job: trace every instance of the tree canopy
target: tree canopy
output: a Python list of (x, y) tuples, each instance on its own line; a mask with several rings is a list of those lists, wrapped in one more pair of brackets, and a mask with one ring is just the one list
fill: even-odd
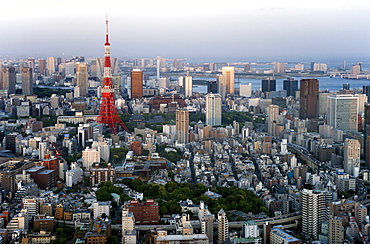
[(218, 194), (222, 195), (222, 197), (218, 199), (213, 199), (206, 196), (203, 194), (208, 190), (204, 185), (197, 183), (199, 184), (182, 183), (170, 182), (165, 185), (147, 184), (138, 179), (133, 180), (128, 178), (121, 181), (133, 190), (144, 193), (145, 199), (153, 198), (159, 203), (161, 215), (181, 213), (181, 208), (178, 202), (189, 199), (193, 201), (195, 204), (199, 204), (201, 200), (206, 204), (211, 212), (215, 215), (222, 207), (225, 211), (234, 210), (239, 210), (247, 213), (251, 212), (255, 214), (262, 212), (268, 213), (268, 211), (263, 205), (261, 200), (252, 192), (248, 190), (235, 187), (225, 188), (227, 187), (220, 187), (209, 189)]

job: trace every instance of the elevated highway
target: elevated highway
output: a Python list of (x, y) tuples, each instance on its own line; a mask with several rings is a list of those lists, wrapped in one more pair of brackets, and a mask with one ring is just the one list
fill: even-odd
[[(296, 226), (298, 221), (302, 220), (302, 215), (299, 213), (295, 213), (291, 214), (275, 217), (255, 220), (254, 221), (258, 226), (262, 226), (267, 222), (272, 225), (283, 225), (283, 228), (292, 228)], [(142, 231), (152, 230), (153, 229), (158, 228), (166, 230), (174, 230), (176, 229), (175, 225), (135, 225), (135, 229)], [(84, 225), (84, 223), (77, 222), (73, 221), (64, 221), (65, 225), (71, 227), (80, 227)], [(229, 222), (229, 228), (241, 228), (245, 221), (240, 221), (236, 222)], [(194, 229), (200, 229), (201, 225), (199, 221), (190, 221)], [(122, 225), (111, 225), (112, 230), (122, 230)], [(218, 227), (217, 222), (214, 222), (214, 228), (217, 229)]]

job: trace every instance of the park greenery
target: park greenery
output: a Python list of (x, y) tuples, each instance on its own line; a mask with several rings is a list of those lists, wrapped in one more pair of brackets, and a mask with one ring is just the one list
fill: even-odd
[[(268, 211), (263, 205), (260, 199), (252, 192), (248, 190), (238, 188), (233, 186), (229, 188), (221, 187), (211, 188), (210, 190), (218, 194), (222, 195), (222, 197), (218, 199), (212, 199), (203, 194), (209, 189), (201, 184), (180, 183), (172, 182), (167, 183), (165, 186), (156, 184), (142, 182), (142, 180), (126, 178), (120, 182), (134, 190), (143, 193), (146, 199), (155, 199), (159, 205), (161, 215), (174, 214), (181, 214), (181, 208), (178, 201), (183, 201), (188, 199), (192, 200), (195, 204), (199, 204), (201, 200), (207, 205), (212, 214), (216, 214), (222, 207), (225, 211), (236, 210), (247, 212), (245, 213), (251, 212), (255, 214), (262, 212), (268, 213)], [(123, 193), (121, 188), (115, 187), (110, 182), (106, 182), (99, 185), (99, 189), (96, 193), (98, 201), (111, 200), (110, 194), (114, 192), (121, 195), (126, 200), (129, 197)], [(121, 202), (125, 201), (122, 198)]]
[[(163, 124), (176, 124), (176, 113), (144, 113), (140, 115), (142, 115), (144, 119), (145, 125), (146, 127), (151, 129), (156, 130), (160, 133), (163, 132), (163, 127), (162, 129)], [(232, 125), (234, 120), (235, 121), (240, 123), (244, 123), (246, 121), (252, 121), (252, 115), (248, 112), (243, 112), (232, 111), (228, 112), (222, 112), (222, 125), (224, 126), (228, 125)], [(205, 113), (199, 113), (189, 112), (189, 123), (192, 125), (196, 124), (200, 121), (205, 123), (206, 118)], [(122, 120), (123, 120), (129, 131), (133, 131), (137, 127), (137, 123), (130, 121), (131, 115), (129, 114), (120, 114)], [(148, 122), (156, 116), (160, 116), (164, 119), (165, 123), (154, 123)]]
[(99, 184), (98, 187), (99, 188), (96, 192), (96, 197), (98, 201), (111, 201), (113, 200), (112, 193), (116, 193), (116, 194), (120, 195), (120, 200), (122, 204), (124, 201), (128, 201), (130, 198), (123, 192), (123, 188), (115, 186), (110, 181), (106, 181)]
[(174, 163), (175, 163), (180, 160), (181, 160), (182, 156), (183, 156), (183, 152), (179, 149), (175, 148), (176, 152), (172, 151), (168, 152), (164, 151), (166, 150), (164, 149), (168, 147), (167, 144), (157, 144), (156, 148), (156, 152), (158, 152), (160, 156), (165, 158)]
[[(33, 90), (33, 94), (35, 94), (38, 98), (51, 97), (52, 94), (60, 95), (64, 95), (64, 97), (66, 93), (71, 92), (71, 90), (65, 89), (54, 89), (46, 88), (34, 87)], [(16, 94), (22, 94), (22, 89), (17, 89), (16, 92)]]

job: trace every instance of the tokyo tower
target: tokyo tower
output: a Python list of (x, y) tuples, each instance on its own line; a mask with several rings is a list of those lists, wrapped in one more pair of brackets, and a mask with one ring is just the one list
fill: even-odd
[(114, 88), (112, 80), (112, 76), (110, 56), (110, 45), (108, 37), (108, 20), (106, 20), (106, 32), (105, 53), (104, 76), (102, 86), (102, 95), (99, 113), (97, 120), (98, 123), (105, 124), (110, 128), (112, 134), (117, 134), (117, 125), (120, 125), (124, 130), (129, 131), (125, 125), (118, 114), (117, 109), (115, 103), (114, 92)]

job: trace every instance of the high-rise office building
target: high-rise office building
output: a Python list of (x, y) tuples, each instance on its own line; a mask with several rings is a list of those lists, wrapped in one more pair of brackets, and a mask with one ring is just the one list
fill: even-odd
[(313, 67), (313, 71), (317, 71), (326, 72), (327, 70), (327, 64), (325, 63), (314, 63)]
[(209, 125), (216, 126), (221, 125), (221, 98), (220, 94), (213, 94), (211, 93), (206, 95), (206, 124)]
[(244, 84), (246, 85), (240, 84), (239, 95), (245, 97), (251, 97), (252, 93), (252, 83), (248, 83), (250, 84)]
[(6, 90), (8, 91), (8, 95), (11, 94), (15, 94), (15, 87), (16, 79), (15, 68), (13, 67), (3, 67), (2, 70), (2, 82), (0, 85), (0, 90)]
[(367, 169), (370, 169), (370, 105), (368, 102), (366, 105), (365, 103), (365, 107), (364, 126), (364, 132), (365, 130), (364, 139), (364, 149), (366, 165)]
[(276, 126), (279, 114), (279, 106), (275, 105), (269, 105), (267, 108), (267, 114), (268, 118), (267, 119), (268, 129), (268, 133), (272, 136), (276, 136)]
[(366, 94), (368, 99), (367, 102), (370, 103), (370, 86), (368, 85), (364, 85), (363, 88), (363, 94)]
[(305, 185), (304, 189), (300, 192), (300, 196), (302, 213), (302, 233), (308, 238), (312, 237), (316, 240), (318, 236), (321, 228), (322, 221), (323, 223), (326, 219), (325, 193), (319, 190), (313, 190), (313, 185)]
[(88, 64), (85, 62), (77, 62), (76, 65), (76, 73), (77, 87), (79, 87), (79, 96), (82, 97), (86, 96), (88, 93)]
[(82, 151), (82, 163), (83, 167), (88, 170), (92, 167), (94, 163), (99, 163), (100, 161), (100, 151), (96, 149), (89, 148), (87, 147), (86, 149)]
[(359, 173), (360, 167), (360, 144), (358, 140), (352, 139), (347, 138), (344, 143), (343, 154), (343, 161), (344, 171), (352, 176), (353, 176), (357, 177)]
[(244, 63), (244, 72), (249, 72), (251, 69), (251, 64), (250, 63), (246, 63), (245, 65)]
[(357, 65), (353, 65), (351, 71), (353, 75), (359, 75), (361, 72), (361, 65), (359, 64), (355, 64)]
[(277, 74), (282, 74), (286, 72), (286, 63), (282, 63), (276, 62), (274, 65), (274, 73)]
[(48, 57), (47, 60), (47, 68), (49, 73), (47, 74), (52, 75), (55, 71), (55, 58), (53, 57)]
[(182, 144), (189, 143), (189, 114), (188, 110), (176, 110), (176, 138), (178, 143)]
[(346, 131), (358, 132), (358, 97), (351, 95), (346, 95), (340, 94), (342, 95), (334, 95), (329, 97), (329, 105), (328, 124), (339, 130)]
[(190, 76), (186, 76), (185, 79), (185, 97), (191, 97), (193, 92), (193, 88), (192, 77)]
[(217, 81), (208, 81), (207, 86), (207, 93), (218, 93), (218, 86)]
[(157, 78), (156, 76), (158, 82), (160, 79), (160, 75), (161, 61), (161, 57), (159, 56), (157, 56), (156, 69), (157, 67)]
[(97, 77), (97, 69), (98, 69), (97, 65), (97, 61), (98, 60), (94, 59), (92, 61), (91, 59), (90, 68), (90, 73), (91, 77)]
[(344, 229), (343, 225), (342, 218), (337, 216), (330, 216), (329, 221), (328, 239), (330, 244), (342, 244), (344, 240)]
[(367, 104), (368, 96), (367, 98), (366, 94), (360, 94), (358, 93), (353, 95), (358, 98), (358, 113), (359, 115), (363, 115), (365, 107), (366, 102)]
[(29, 58), (27, 59), (28, 67), (32, 68), (33, 71), (35, 68), (35, 59), (33, 58)]
[(46, 73), (46, 60), (44, 59), (38, 59), (38, 68), (39, 72), (41, 75), (45, 75)]
[(298, 80), (293, 79), (289, 78), (285, 80), (283, 80), (283, 90), (285, 90), (287, 91), (287, 95), (288, 97), (291, 96), (295, 97), (296, 95), (296, 91), (298, 91)]
[(318, 105), (319, 85), (319, 81), (316, 79), (302, 79), (300, 82), (300, 109), (299, 118), (302, 119), (316, 119), (318, 116)]
[(222, 208), (218, 213), (217, 215), (218, 227), (218, 243), (222, 243), (227, 240), (229, 239), (229, 231), (228, 220), (226, 214)]
[(234, 93), (234, 67), (230, 66), (224, 66), (226, 67), (222, 67), (222, 74), (225, 80), (226, 84), (226, 90), (227, 94), (233, 95)]
[(133, 69), (133, 70), (131, 73), (131, 99), (134, 99), (138, 98), (139, 99), (143, 97), (143, 72), (138, 69)]
[(276, 91), (276, 80), (272, 79), (265, 79), (263, 80), (262, 81), (262, 87), (261, 85), (262, 90), (260, 91), (264, 92), (267, 92)]
[(227, 93), (226, 79), (225, 78), (223, 75), (217, 75), (216, 80), (217, 80), (218, 88), (218, 93), (220, 94), (222, 101), (224, 101), (226, 97)]
[(346, 90), (350, 90), (350, 84), (348, 83), (344, 83), (343, 85), (343, 89)]
[(23, 67), (21, 72), (22, 76), (22, 94), (25, 95), (32, 95), (33, 93), (33, 75), (32, 68), (27, 67)]

